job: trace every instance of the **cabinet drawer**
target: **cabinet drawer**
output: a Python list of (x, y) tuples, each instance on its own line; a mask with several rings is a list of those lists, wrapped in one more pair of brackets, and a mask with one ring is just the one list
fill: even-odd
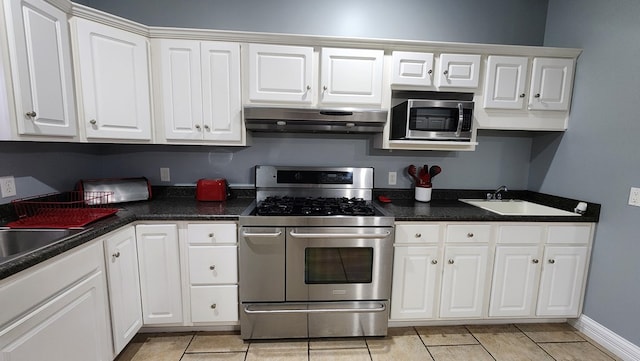
[(237, 243), (236, 223), (230, 223), (226, 224), (222, 223), (217, 223), (213, 224), (188, 224), (187, 229), (187, 238), (189, 244), (209, 244), (232, 243)]
[(396, 225), (395, 238), (395, 243), (435, 243), (439, 241), (439, 235), (440, 225), (436, 224), (414, 224), (407, 225), (403, 224), (401, 225)]
[(589, 244), (591, 227), (590, 225), (579, 226), (572, 225), (553, 225), (548, 227), (548, 236), (547, 243), (566, 244)]
[(192, 322), (238, 322), (238, 291), (236, 285), (228, 285), (226, 286), (191, 286), (191, 308)]
[(497, 242), (503, 244), (536, 244), (541, 241), (544, 227), (535, 225), (509, 225), (507, 226), (499, 226), (498, 231), (498, 237)]
[(237, 246), (190, 246), (188, 251), (189, 255), (189, 266), (190, 282), (192, 285), (205, 284), (224, 284), (237, 283)]
[(469, 224), (461, 224), (459, 225), (448, 225), (446, 235), (446, 242), (488, 242), (490, 238), (491, 225)]

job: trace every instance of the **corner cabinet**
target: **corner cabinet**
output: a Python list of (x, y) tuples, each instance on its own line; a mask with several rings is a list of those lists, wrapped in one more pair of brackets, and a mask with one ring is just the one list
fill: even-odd
[(18, 136), (25, 135), (52, 136), (69, 138), (77, 136), (77, 128), (69, 27), (66, 13), (43, 0), (4, 0), (4, 11), (9, 47), (9, 52), (16, 113), (16, 129)]
[(78, 88), (79, 108), (79, 118), (84, 137), (89, 140), (98, 140), (111, 139), (120, 140), (151, 141), (151, 98), (149, 78), (149, 45), (146, 37), (123, 30), (81, 18), (72, 18), (72, 25), (74, 29), (75, 49), (74, 56)]
[(247, 52), (248, 56), (248, 68), (247, 93), (249, 104), (260, 104), (339, 105), (351, 105), (380, 107), (382, 103), (384, 50), (334, 48), (321, 48), (319, 65), (315, 60), (314, 47), (256, 44), (249, 44)]
[(244, 127), (241, 115), (240, 44), (234, 43), (187, 40), (160, 39), (153, 41), (152, 48), (154, 59), (154, 73), (156, 77), (156, 86), (157, 112), (163, 119), (158, 138), (164, 138), (170, 143), (177, 141), (199, 141), (205, 144), (238, 145), (245, 145)]
[(117, 355), (131, 340), (142, 326), (142, 315), (137, 251), (135, 229), (132, 225), (104, 237), (105, 261), (107, 273), (107, 282), (109, 293), (110, 308), (114, 354)]
[(534, 58), (532, 71), (529, 104), (529, 110), (552, 110), (565, 111), (569, 109), (573, 83), (574, 67), (574, 59), (552, 58)]

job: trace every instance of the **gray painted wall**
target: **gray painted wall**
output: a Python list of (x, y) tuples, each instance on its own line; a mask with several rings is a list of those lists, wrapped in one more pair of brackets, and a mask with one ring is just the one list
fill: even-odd
[(83, 0), (87, 5), (149, 25), (285, 33), (376, 38), (513, 44), (528, 45), (541, 45), (544, 37), (544, 27), (548, 1), (516, 0), (511, 1), (497, 0), (476, 1), (472, 0), (328, 0), (320, 1), (274, 0), (265, 1), (255, 0), (228, 1), (224, 0)]
[(569, 131), (562, 136), (548, 136), (534, 139), (530, 172), (530, 189), (602, 203), (602, 213), (596, 236), (584, 309), (586, 315), (635, 344), (640, 346), (640, 313), (637, 308), (640, 297), (640, 261), (640, 238), (639, 234), (640, 208), (627, 205), (630, 186), (640, 187), (640, 114), (637, 109), (640, 102), (640, 73), (637, 69), (640, 49), (640, 2), (633, 0), (598, 1), (550, 0), (545, 46), (566, 46), (584, 48), (583, 54), (578, 59)]

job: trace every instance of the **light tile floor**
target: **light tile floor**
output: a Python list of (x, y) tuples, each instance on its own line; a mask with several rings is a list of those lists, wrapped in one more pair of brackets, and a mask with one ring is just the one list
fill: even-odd
[(115, 361), (204, 361), (217, 360), (240, 361), (262, 360), (295, 361), (394, 361), (415, 360), (438, 361), (548, 361), (608, 361), (620, 360), (565, 323), (521, 324), (390, 328), (388, 337), (347, 338), (343, 339), (315, 339), (264, 341), (243, 341), (238, 332), (214, 332), (138, 334)]

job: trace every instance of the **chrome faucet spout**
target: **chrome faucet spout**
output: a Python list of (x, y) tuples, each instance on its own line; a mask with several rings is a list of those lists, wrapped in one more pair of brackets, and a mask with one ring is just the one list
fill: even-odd
[(491, 199), (500, 200), (502, 199), (502, 193), (500, 192), (507, 192), (508, 190), (506, 186), (504, 185), (502, 185), (496, 189), (493, 193), (487, 193), (487, 199)]

